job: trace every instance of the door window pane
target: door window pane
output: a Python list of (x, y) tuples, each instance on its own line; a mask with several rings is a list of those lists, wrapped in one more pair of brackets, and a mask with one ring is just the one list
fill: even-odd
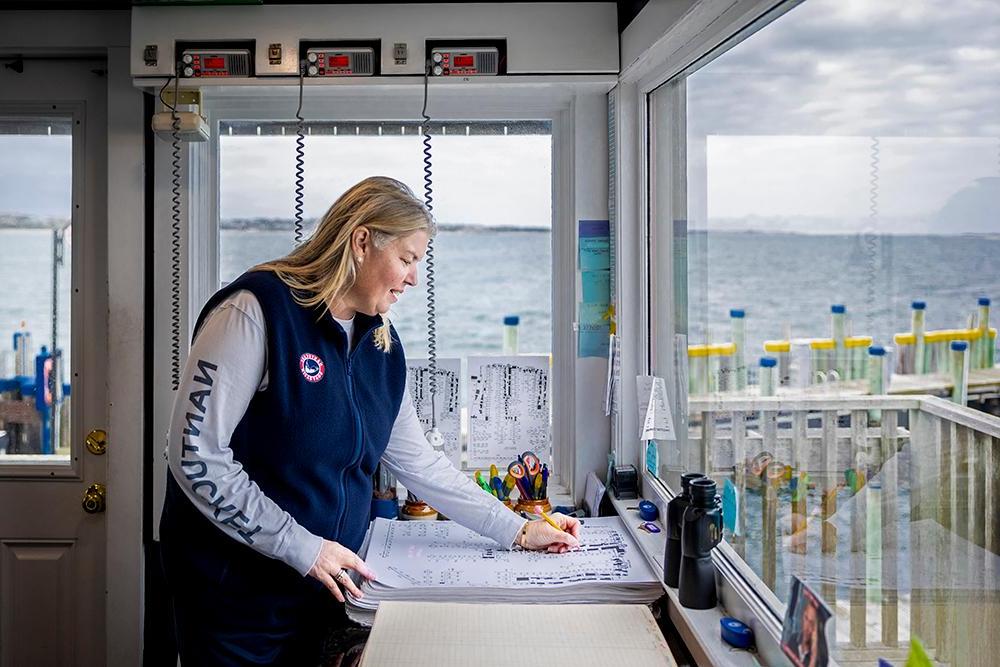
[(72, 177), (72, 118), (55, 117), (0, 117), (0, 284), (4, 285), (0, 293), (0, 463), (24, 462), (69, 463), (70, 429), (70, 333)]

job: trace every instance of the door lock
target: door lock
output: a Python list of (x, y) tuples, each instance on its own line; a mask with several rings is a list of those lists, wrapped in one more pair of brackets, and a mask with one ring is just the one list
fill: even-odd
[(106, 489), (105, 485), (98, 483), (93, 483), (86, 490), (83, 497), (82, 506), (85, 512), (92, 514), (101, 513), (105, 511), (106, 505)]
[(107, 434), (104, 430), (98, 429), (94, 429), (85, 437), (85, 445), (89, 452), (95, 455), (102, 455), (106, 453), (108, 441)]

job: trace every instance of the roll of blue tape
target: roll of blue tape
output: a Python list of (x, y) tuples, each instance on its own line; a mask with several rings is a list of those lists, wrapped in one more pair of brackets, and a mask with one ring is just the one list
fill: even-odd
[(655, 521), (658, 517), (658, 508), (652, 501), (644, 500), (639, 503), (638, 508), (639, 516), (645, 521)]
[(720, 620), (721, 628), (721, 638), (728, 644), (737, 648), (746, 649), (750, 648), (753, 644), (753, 631), (745, 624), (731, 617), (725, 617)]

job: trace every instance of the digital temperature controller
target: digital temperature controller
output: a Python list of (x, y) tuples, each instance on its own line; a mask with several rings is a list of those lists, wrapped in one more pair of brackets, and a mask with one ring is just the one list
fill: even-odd
[(374, 76), (374, 64), (375, 58), (374, 49), (370, 47), (353, 47), (339, 48), (311, 47), (306, 50), (306, 76), (311, 77), (370, 76)]
[(495, 47), (480, 47), (458, 48), (436, 47), (431, 50), (431, 73), (435, 76), (491, 76), (499, 74), (499, 50)]
[(251, 77), (251, 58), (249, 49), (228, 49), (214, 50), (190, 48), (182, 51), (180, 56), (181, 66), (180, 77), (185, 78), (212, 77)]

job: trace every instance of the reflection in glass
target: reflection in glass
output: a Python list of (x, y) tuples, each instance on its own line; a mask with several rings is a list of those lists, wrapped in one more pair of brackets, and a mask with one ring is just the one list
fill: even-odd
[(69, 463), (70, 438), (70, 312), (72, 237), (72, 122), (70, 118), (0, 117), (0, 245), (3, 249), (0, 280), (4, 287), (0, 301), (0, 341), (9, 341), (0, 347), (0, 463), (16, 461)]
[[(690, 444), (678, 469), (708, 470), (723, 488), (727, 541), (783, 603), (793, 574), (820, 592), (836, 616), (837, 640), (833, 657), (841, 661), (871, 660), (870, 647), (893, 663), (904, 661), (909, 637), (919, 637), (939, 663), (975, 664), (1000, 650), (1000, 506), (996, 501), (1000, 452), (1000, 421), (965, 404), (1000, 415), (1000, 369), (996, 368), (996, 325), (988, 311), (1000, 296), (1000, 162), (1000, 95), (996, 67), (1000, 7), (994, 3), (953, 4), (930, 13), (904, 1), (869, 3), (808, 0), (714, 58), (653, 93), (653, 108), (663, 112), (675, 98), (687, 105), (681, 176), (671, 186), (684, 189), (686, 208), (674, 215), (688, 230), (674, 256), (687, 266), (687, 287), (675, 297), (687, 306), (687, 350)], [(669, 116), (660, 112), (655, 131), (669, 135)]]

